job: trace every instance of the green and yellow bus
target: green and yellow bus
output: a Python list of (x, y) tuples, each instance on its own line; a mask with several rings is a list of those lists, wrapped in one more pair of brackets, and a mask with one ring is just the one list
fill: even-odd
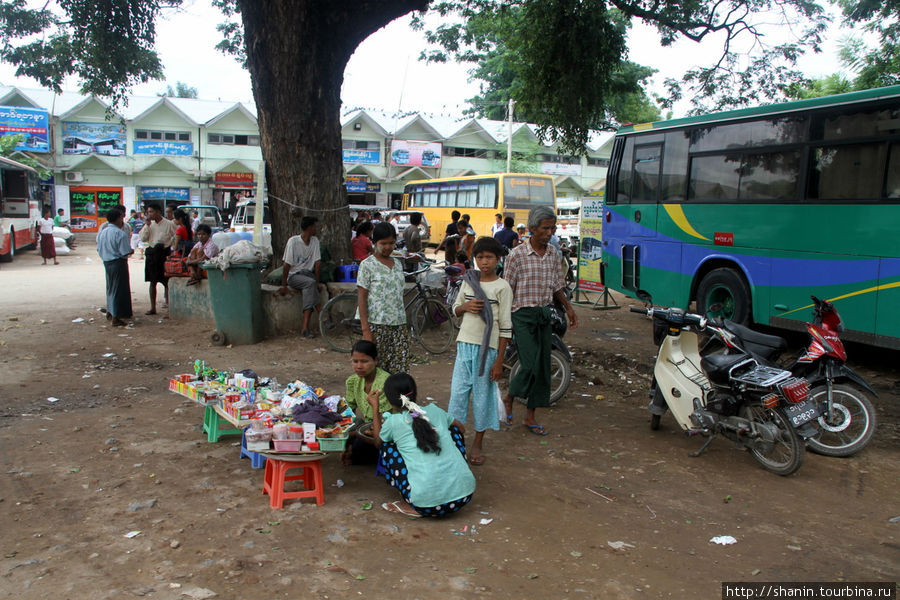
[(497, 213), (513, 217), (516, 223), (527, 223), (528, 212), (537, 205), (547, 205), (556, 208), (556, 196), (553, 178), (546, 175), (513, 173), (492, 174), (411, 181), (404, 188), (403, 209), (421, 211), (431, 227), (432, 234), (431, 242), (438, 243), (443, 239), (446, 227), (451, 221), (451, 212), (456, 210), (471, 217), (470, 225), (474, 228), (477, 236), (489, 235)]
[(603, 252), (607, 285), (634, 298), (650, 298), (655, 304), (687, 308), (694, 300), (700, 313), (712, 311), (734, 320), (799, 330), (811, 316), (810, 294), (835, 302), (844, 321), (846, 339), (900, 349), (900, 85), (884, 88), (621, 128), (615, 140), (608, 174), (603, 217)]

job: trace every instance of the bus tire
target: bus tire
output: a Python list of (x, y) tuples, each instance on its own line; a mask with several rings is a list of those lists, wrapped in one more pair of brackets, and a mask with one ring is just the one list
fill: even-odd
[(10, 228), (9, 235), (9, 249), (7, 253), (0, 256), (0, 262), (12, 262), (14, 258), (15, 254), (15, 230)]
[[(698, 285), (696, 299), (698, 313), (706, 316), (724, 318), (740, 324), (745, 324), (749, 322), (750, 314), (750, 293), (748, 287), (743, 278), (738, 272), (730, 268), (717, 268), (706, 274)], [(709, 306), (719, 305), (716, 310), (710, 310)]]

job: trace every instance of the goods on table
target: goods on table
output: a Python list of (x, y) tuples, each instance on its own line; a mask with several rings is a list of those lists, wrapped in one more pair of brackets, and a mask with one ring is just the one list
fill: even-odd
[(208, 367), (203, 360), (194, 362), (194, 373), (176, 375), (168, 382), (170, 390), (216, 410), (234, 424), (244, 428), (247, 450), (254, 452), (283, 452), (343, 451), (354, 414), (341, 396), (327, 396), (323, 388), (314, 388), (299, 380), (294, 381), (281, 388), (275, 379), (260, 378), (250, 370), (231, 374)]

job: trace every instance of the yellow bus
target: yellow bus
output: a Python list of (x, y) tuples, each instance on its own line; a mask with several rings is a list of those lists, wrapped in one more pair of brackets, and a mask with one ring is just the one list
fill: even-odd
[(417, 210), (423, 213), (432, 230), (431, 242), (437, 244), (444, 238), (447, 225), (451, 222), (451, 212), (456, 210), (471, 217), (470, 226), (474, 228), (477, 236), (491, 235), (491, 227), (496, 222), (495, 215), (512, 216), (517, 224), (527, 222), (528, 211), (537, 206), (546, 205), (556, 208), (556, 196), (553, 178), (547, 175), (514, 173), (492, 174), (411, 181), (405, 186), (403, 196), (403, 209), (408, 210)]

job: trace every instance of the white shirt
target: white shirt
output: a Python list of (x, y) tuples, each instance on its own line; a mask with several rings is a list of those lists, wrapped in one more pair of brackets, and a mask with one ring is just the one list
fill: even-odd
[(491, 231), (491, 236), (492, 236), (502, 229), (504, 229), (504, 225), (501, 221), (501, 223), (496, 223), (492, 226)]
[(283, 261), (291, 266), (289, 273), (291, 275), (301, 270), (305, 270), (314, 271), (315, 263), (321, 260), (319, 241), (317, 237), (312, 236), (308, 245), (304, 242), (301, 235), (297, 235), (290, 238), (285, 246), (285, 251), (283, 257)]
[(40, 234), (53, 234), (54, 224), (52, 219), (42, 219), (37, 220), (40, 226)]

